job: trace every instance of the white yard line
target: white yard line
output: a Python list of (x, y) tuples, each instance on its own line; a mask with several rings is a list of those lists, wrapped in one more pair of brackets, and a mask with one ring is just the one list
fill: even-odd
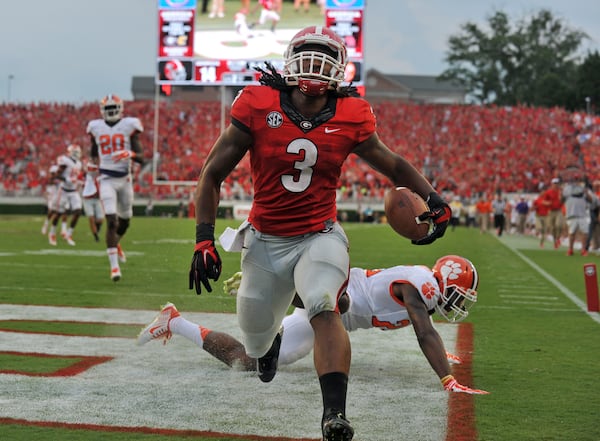
[(574, 293), (530, 259), (522, 253), (508, 241), (498, 237), (498, 240), (525, 262), (533, 269), (552, 284), (581, 310), (588, 315), (591, 319), (600, 324), (600, 314), (597, 312), (592, 312), (588, 311), (586, 302), (584, 302)]

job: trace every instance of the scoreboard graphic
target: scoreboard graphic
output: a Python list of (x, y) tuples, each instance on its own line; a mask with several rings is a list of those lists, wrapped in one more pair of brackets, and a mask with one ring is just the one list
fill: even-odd
[[(275, 29), (271, 29), (268, 24), (254, 26), (259, 16), (241, 7), (236, 11), (228, 10), (224, 17), (211, 19), (205, 14), (198, 13), (198, 0), (158, 0), (156, 83), (163, 85), (219, 85), (237, 86), (257, 83), (260, 73), (256, 71), (255, 66), (263, 67), (268, 61), (280, 71), (283, 67), (283, 54), (291, 38), (302, 28), (312, 25), (325, 25), (331, 28), (346, 42), (349, 58), (345, 80), (361, 88), (363, 79), (363, 16), (366, 0), (326, 0), (325, 15), (321, 15), (318, 22), (307, 18), (305, 23), (299, 23), (297, 17), (287, 23), (283, 11)], [(259, 4), (252, 1), (251, 6)]]

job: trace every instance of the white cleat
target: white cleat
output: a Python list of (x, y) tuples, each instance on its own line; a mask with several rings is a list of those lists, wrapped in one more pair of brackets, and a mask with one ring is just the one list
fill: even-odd
[(48, 240), (50, 245), (55, 246), (57, 245), (56, 235), (52, 233), (51, 232), (48, 236)]
[(68, 245), (73, 246), (77, 245), (76, 244), (74, 240), (73, 240), (71, 236), (67, 236), (65, 239), (68, 244)]
[(41, 232), (42, 235), (46, 235), (48, 232), (48, 227), (45, 223), (42, 227)]
[(163, 306), (159, 313), (152, 322), (140, 331), (137, 338), (137, 344), (142, 345), (152, 340), (164, 338), (163, 344), (166, 344), (172, 335), (169, 325), (171, 319), (181, 316), (174, 304), (169, 302)]
[(111, 280), (114, 282), (116, 282), (120, 280), (122, 275), (121, 276), (120, 268), (113, 268), (111, 271)]
[(126, 262), (126, 256), (120, 244), (117, 245), (117, 250), (118, 258), (119, 262), (124, 263)]

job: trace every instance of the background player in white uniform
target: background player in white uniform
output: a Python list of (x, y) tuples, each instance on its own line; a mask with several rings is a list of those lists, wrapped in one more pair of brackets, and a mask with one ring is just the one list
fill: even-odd
[(67, 153), (58, 157), (57, 163), (58, 167), (57, 176), (59, 183), (53, 207), (57, 210), (52, 219), (48, 236), (50, 245), (56, 245), (56, 227), (60, 218), (67, 214), (71, 215), (68, 227), (63, 223), (61, 235), (71, 247), (75, 245), (72, 235), (82, 211), (82, 202), (80, 192), (81, 176), (82, 172), (81, 153), (81, 149), (79, 145), (72, 144), (67, 147)]
[(42, 235), (47, 235), (49, 225), (56, 211), (56, 205), (55, 207), (56, 198), (56, 194), (58, 190), (57, 174), (58, 170), (58, 164), (52, 164), (48, 171), (48, 179), (47, 183), (45, 187), (44, 195), (46, 203), (47, 209), (46, 217), (43, 224), (41, 231)]
[(244, 7), (234, 15), (234, 28), (238, 34), (245, 38), (249, 38), (253, 36), (252, 32), (249, 28), (247, 22), (247, 17), (248, 11)]
[[(412, 325), (421, 349), (446, 390), (474, 394), (484, 394), (488, 392), (467, 387), (458, 383), (451, 374), (449, 362), (461, 362), (458, 358), (446, 352), (442, 340), (432, 323), (430, 315), (436, 311), (450, 322), (458, 322), (467, 317), (469, 309), (477, 300), (478, 275), (473, 263), (460, 256), (450, 255), (439, 258), (432, 269), (422, 266), (397, 266), (380, 270), (368, 270), (352, 267), (346, 294), (340, 301), (340, 309), (345, 311), (341, 316), (345, 329), (350, 332), (359, 329), (379, 328), (383, 330), (392, 330)], [(256, 361), (246, 355), (243, 345), (230, 335), (210, 330), (184, 319), (172, 303), (167, 303), (153, 322), (143, 329), (138, 336), (138, 344), (143, 344), (153, 339), (168, 339), (174, 334), (182, 335), (192, 341), (218, 359), (230, 366), (240, 366), (246, 370), (256, 370)], [(313, 347), (314, 334), (305, 309), (297, 307), (292, 314), (285, 317), (279, 359), (281, 365), (290, 364), (308, 355)], [(229, 291), (239, 286), (241, 277), (238, 272), (234, 280), (225, 281), (225, 290)]]
[(92, 162), (88, 162), (85, 166), (85, 179), (82, 193), (84, 213), (88, 218), (90, 229), (97, 243), (99, 240), (99, 232), (104, 220), (104, 211), (99, 196), (99, 191), (96, 178), (98, 177), (98, 166)]
[(270, 29), (273, 33), (280, 19), (280, 15), (277, 13), (275, 2), (272, 0), (258, 0), (258, 4), (252, 9), (251, 14), (253, 14), (260, 6), (260, 13), (258, 22), (252, 24), (251, 28), (253, 28), (257, 25), (264, 25), (267, 20), (271, 21), (271, 27)]
[(103, 119), (96, 119), (89, 122), (86, 130), (91, 140), (91, 160), (99, 166), (99, 174), (98, 178), (100, 198), (103, 205), (107, 222), (106, 240), (107, 250), (111, 271), (111, 280), (118, 281), (121, 277), (119, 262), (125, 261), (125, 256), (120, 247), (120, 240), (128, 229), (133, 212), (132, 160), (143, 165), (142, 147), (138, 136), (144, 131), (140, 119), (133, 117), (123, 117), (124, 105), (122, 100), (116, 95), (109, 95), (100, 100), (100, 109)]

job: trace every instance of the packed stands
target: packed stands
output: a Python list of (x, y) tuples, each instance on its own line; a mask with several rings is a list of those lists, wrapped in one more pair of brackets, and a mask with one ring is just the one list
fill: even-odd
[[(421, 169), (440, 191), (449, 191), (468, 197), (500, 190), (504, 192), (536, 192), (553, 177), (569, 166), (582, 167), (594, 180), (600, 177), (599, 121), (582, 114), (574, 114), (558, 108), (505, 107), (462, 105), (425, 105), (385, 102), (374, 106), (380, 137), (392, 148)], [(47, 170), (71, 142), (81, 145), (84, 152), (89, 150), (89, 139), (85, 132), (88, 121), (101, 117), (97, 103), (78, 105), (49, 103), (15, 104), (0, 104), (0, 171), (1, 177), (0, 196), (41, 196), (47, 179)], [(157, 179), (161, 181), (195, 181), (210, 148), (220, 133), (221, 103), (161, 102), (156, 150)], [(142, 169), (136, 169), (136, 194), (156, 199), (187, 198), (191, 187), (182, 185), (153, 185), (153, 161), (155, 104), (151, 101), (126, 102), (124, 114), (139, 117), (145, 129), (142, 139), (148, 164)], [(389, 182), (353, 155), (345, 164), (340, 184), (340, 199), (351, 201), (361, 198), (380, 200)], [(224, 199), (250, 199), (252, 190), (247, 156), (223, 185)]]

